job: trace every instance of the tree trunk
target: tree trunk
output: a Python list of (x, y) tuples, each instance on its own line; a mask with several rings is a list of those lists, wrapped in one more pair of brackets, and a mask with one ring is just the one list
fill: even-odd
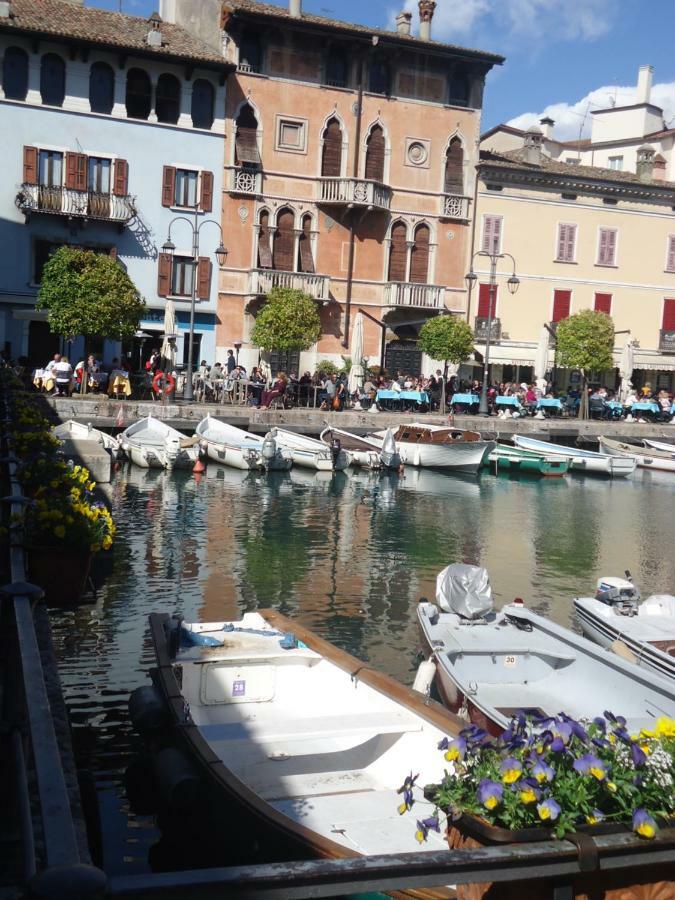
[(587, 387), (587, 378), (584, 370), (582, 370), (582, 388), (580, 401), (579, 418), (583, 420), (588, 419), (589, 415), (588, 390)]

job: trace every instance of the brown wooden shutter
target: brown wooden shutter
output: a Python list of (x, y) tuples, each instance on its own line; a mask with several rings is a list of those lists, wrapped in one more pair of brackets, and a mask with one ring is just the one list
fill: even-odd
[(212, 265), (211, 260), (207, 257), (199, 257), (197, 267), (197, 295), (200, 300), (210, 300), (211, 279)]
[(675, 271), (675, 236), (670, 236), (669, 239), (667, 261), (667, 271), (671, 272)]
[(86, 155), (78, 153), (68, 152), (66, 155), (66, 176), (65, 185), (67, 189), (81, 191), (87, 191), (87, 159)]
[(157, 293), (159, 297), (167, 297), (171, 292), (172, 254), (160, 253), (158, 260), (158, 278)]
[(462, 145), (460, 140), (456, 138), (451, 141), (446, 157), (445, 178), (445, 193), (462, 195), (464, 191), (463, 181), (464, 183), (464, 157)]
[(343, 137), (340, 125), (338, 119), (331, 119), (328, 124), (324, 133), (324, 141), (322, 157), (322, 175), (326, 177), (340, 177), (342, 173), (342, 163)]
[(388, 281), (393, 282), (406, 282), (407, 256), (407, 229), (405, 223), (399, 222), (393, 225), (391, 232), (391, 242), (389, 262), (389, 270)]
[(554, 293), (553, 318), (553, 322), (556, 323), (570, 316), (571, 298), (571, 291), (565, 290), (556, 290)]
[(128, 162), (123, 159), (117, 159), (115, 162), (113, 189), (113, 194), (117, 196), (126, 196), (128, 193)]
[(263, 212), (260, 218), (260, 225), (258, 243), (258, 267), (268, 269), (272, 268), (272, 254), (270, 242), (269, 221), (269, 213)]
[(415, 232), (415, 241), (413, 246), (411, 255), (410, 282), (424, 284), (428, 283), (428, 274), (430, 235), (430, 231), (427, 225), (419, 225)]
[(371, 132), (368, 141), (366, 154), (365, 175), (365, 179), (383, 182), (384, 178), (385, 146), (385, 142), (383, 129), (379, 126), (375, 126)]
[(238, 164), (247, 163), (257, 165), (261, 165), (261, 160), (258, 149), (257, 140), (257, 129), (249, 128), (238, 126), (235, 140), (236, 158)]
[(213, 207), (213, 198), (214, 176), (212, 172), (208, 171), (203, 171), (201, 174), (201, 186), (200, 207), (203, 212), (211, 212)]
[(605, 293), (596, 293), (594, 305), (595, 311), (605, 313), (609, 316), (611, 313), (612, 295)]
[(38, 151), (36, 147), (24, 146), (23, 155), (23, 183), (33, 185), (38, 184)]
[(279, 214), (277, 220), (277, 231), (275, 235), (273, 253), (273, 269), (280, 271), (294, 271), (294, 243), (295, 239), (294, 230), (294, 215), (292, 211), (288, 210), (282, 210)]
[(174, 205), (175, 199), (176, 167), (164, 166), (163, 170), (162, 191), (162, 207), (170, 207)]
[[(490, 307), (491, 285), (486, 283), (481, 283), (479, 286), (479, 295), (477, 317), (487, 319), (489, 316)], [(498, 296), (498, 288), (497, 284), (494, 288), (494, 301), (492, 311), (493, 318), (495, 316)]]
[(662, 323), (662, 330), (667, 331), (675, 331), (675, 299), (664, 299), (664, 305)]
[(307, 273), (315, 273), (315, 267), (312, 253), (311, 234), (311, 219), (308, 217), (303, 220), (303, 228), (299, 240), (300, 271)]

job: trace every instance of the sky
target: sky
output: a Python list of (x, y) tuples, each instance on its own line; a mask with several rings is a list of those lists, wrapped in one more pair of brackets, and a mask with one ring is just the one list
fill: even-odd
[[(483, 131), (503, 121), (526, 128), (545, 114), (556, 120), (556, 136), (568, 140), (588, 135), (590, 124), (589, 110), (633, 102), (639, 65), (651, 64), (655, 68), (653, 101), (664, 108), (664, 119), (675, 128), (675, 54), (671, 53), (675, 29), (675, 0), (560, 0), (438, 0), (432, 28), (433, 38), (506, 55), (506, 63), (489, 74), (485, 95)], [(413, 12), (413, 29), (418, 21), (417, 0), (374, 0), (302, 0), (305, 11), (377, 27), (393, 27), (395, 15), (403, 8)], [(159, 5), (157, 0), (85, 0), (86, 4), (117, 10), (121, 2), (124, 12), (147, 16)]]

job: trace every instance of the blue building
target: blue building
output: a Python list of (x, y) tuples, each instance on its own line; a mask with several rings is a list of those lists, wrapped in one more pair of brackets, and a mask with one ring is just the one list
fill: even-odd
[[(192, 254), (192, 230), (184, 220), (174, 224), (171, 236), (176, 248), (172, 258), (161, 252), (172, 220), (179, 215), (200, 222), (210, 218), (221, 221), (224, 126), (226, 80), (230, 67), (220, 52), (180, 26), (163, 22), (156, 13), (149, 20), (83, 6), (70, 0), (0, 0), (0, 120), (3, 168), (0, 188), (0, 343), (15, 357), (26, 355), (34, 365), (42, 365), (59, 348), (59, 339), (50, 333), (45, 314), (34, 307), (44, 265), (53, 249), (67, 243), (114, 255), (124, 265), (150, 310), (130, 351), (136, 363), (162, 341), (165, 301), (172, 297), (178, 313), (178, 363), (187, 359), (192, 278), (198, 279), (194, 359), (215, 357), (218, 274), (214, 252), (222, 239), (216, 224), (201, 228), (199, 258), (195, 266)], [(90, 346), (109, 360), (120, 352), (120, 343), (105, 340), (105, 346)], [(81, 356), (85, 342), (79, 336), (68, 349), (73, 356)]]

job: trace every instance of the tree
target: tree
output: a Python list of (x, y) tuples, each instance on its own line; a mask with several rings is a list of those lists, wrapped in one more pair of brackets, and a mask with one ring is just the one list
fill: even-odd
[(581, 372), (582, 386), (580, 418), (588, 418), (588, 400), (587, 383), (589, 371), (603, 372), (614, 368), (613, 351), (615, 334), (613, 319), (607, 314), (587, 309), (559, 322), (556, 331), (556, 349), (558, 364), (565, 368), (576, 369)]
[(273, 288), (267, 296), (267, 302), (258, 315), (252, 331), (252, 340), (257, 346), (266, 351), (277, 350), (306, 350), (319, 340), (321, 333), (321, 323), (316, 304), (309, 296), (298, 290), (283, 288)]
[(445, 411), (445, 394), (447, 379), (448, 364), (452, 363), (458, 365), (467, 359), (474, 351), (474, 336), (469, 324), (464, 320), (451, 315), (442, 315), (430, 319), (421, 327), (418, 344), (419, 349), (435, 360), (444, 361), (444, 368), (441, 398), (441, 410)]

